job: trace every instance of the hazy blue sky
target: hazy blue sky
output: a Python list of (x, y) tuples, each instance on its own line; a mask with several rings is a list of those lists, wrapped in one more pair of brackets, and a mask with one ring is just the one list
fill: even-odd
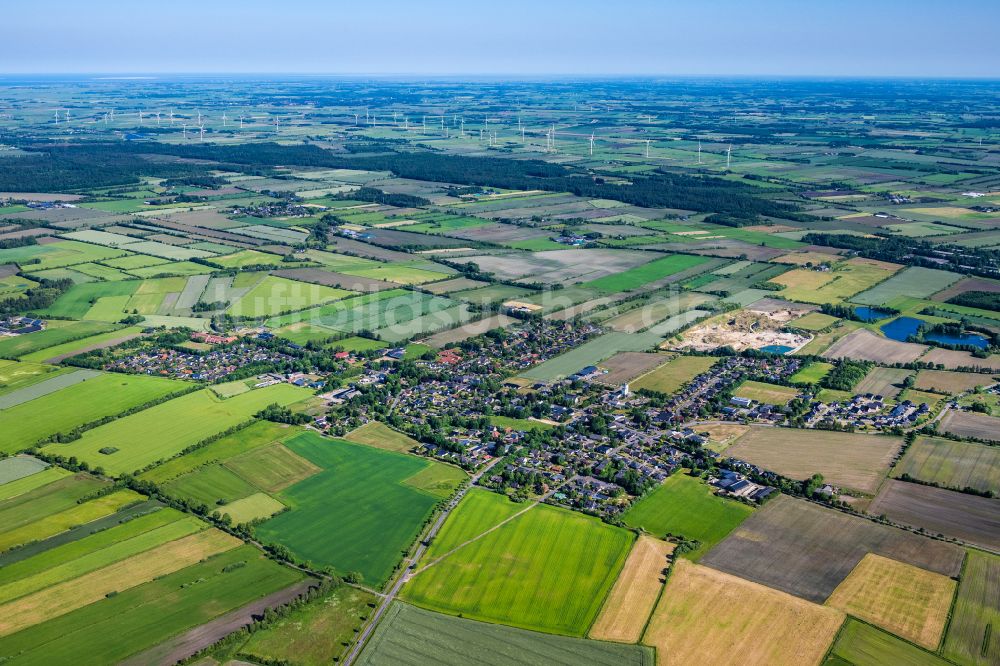
[(1000, 77), (1000, 3), (996, 0), (713, 0), (502, 0), (488, 4), (439, 0), (327, 0), (167, 0), (163, 2), (102, 0), (2, 0), (4, 30), (0, 45), (0, 71), (5, 73), (146, 72), (427, 73), (588, 74), (960, 76)]

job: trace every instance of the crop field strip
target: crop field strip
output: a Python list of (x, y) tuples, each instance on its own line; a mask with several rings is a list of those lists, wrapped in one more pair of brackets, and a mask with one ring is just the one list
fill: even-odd
[(401, 666), (419, 666), (430, 663), (446, 666), (463, 666), (468, 663), (469, 655), (474, 654), (478, 663), (488, 666), (515, 666), (519, 664), (587, 664), (595, 666), (653, 666), (656, 659), (649, 648), (546, 634), (435, 613), (397, 601), (391, 606), (357, 662), (363, 666), (384, 666), (392, 663)]
[(986, 662), (1000, 654), (1000, 633), (996, 630), (1000, 623), (1000, 556), (985, 553), (975, 550), (970, 550), (963, 570), (956, 600), (947, 630), (942, 652), (948, 658), (959, 664), (974, 666)]

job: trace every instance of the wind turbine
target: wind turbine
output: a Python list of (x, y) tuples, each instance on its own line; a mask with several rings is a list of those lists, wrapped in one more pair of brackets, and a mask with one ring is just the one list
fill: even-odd
[(651, 140), (648, 139), (644, 142), (646, 142), (646, 148), (645, 155), (646, 159), (650, 159), (650, 148)]
[(460, 121), (460, 134), (463, 139), (465, 137), (464, 126), (464, 116)]
[(197, 115), (198, 123), (197, 123), (200, 127), (202, 124), (202, 115), (199, 109), (198, 113), (198, 117)]
[(161, 114), (160, 112), (156, 112), (155, 117), (156, 115), (156, 121), (157, 127), (160, 127), (161, 121)]
[(730, 144), (727, 149), (726, 153), (727, 159), (727, 171), (730, 167), (731, 163), (731, 157), (732, 145)]
[(203, 141), (204, 140), (204, 136), (205, 130), (204, 125), (200, 125), (202, 126), (199, 126), (199, 141)]
[(143, 113), (141, 110), (138, 112), (139, 124), (141, 127), (143, 123)]
[(594, 133), (592, 133), (589, 140), (590, 156), (593, 156), (594, 152), (594, 147), (595, 137)]
[(187, 125), (186, 123), (182, 123), (183, 135), (183, 139), (187, 141), (187, 132), (186, 134)]
[(702, 151), (701, 141), (699, 139), (698, 144), (698, 151), (697, 156), (698, 154), (697, 162), (699, 165), (702, 164), (702, 159), (701, 155)]
[(174, 114), (173, 109), (171, 109), (168, 115), (170, 124), (173, 125), (174, 123)]
[(359, 114), (357, 113), (354, 114), (355, 120), (355, 126), (357, 126), (359, 122)]
[(222, 117), (223, 122), (225, 128), (227, 125), (227, 116), (225, 111), (224, 110)]
[(242, 130), (244, 127), (244, 116), (242, 115), (239, 116), (240, 124), (240, 129)]

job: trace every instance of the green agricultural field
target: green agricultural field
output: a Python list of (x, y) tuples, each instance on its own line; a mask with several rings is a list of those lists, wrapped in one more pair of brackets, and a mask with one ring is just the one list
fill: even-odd
[(4, 501), (27, 493), (60, 479), (72, 475), (72, 473), (60, 467), (51, 466), (46, 469), (18, 479), (0, 484), (0, 501)]
[(642, 376), (630, 383), (631, 389), (636, 390), (644, 389), (666, 394), (674, 393), (698, 375), (708, 371), (718, 359), (710, 356), (679, 356), (670, 360), (653, 371)]
[(1000, 448), (971, 442), (961, 442), (942, 438), (919, 437), (907, 450), (904, 456), (893, 469), (892, 476), (897, 479), (905, 475), (916, 480), (933, 483), (948, 488), (962, 489), (970, 487), (980, 491), (1000, 492)]
[(947, 666), (950, 662), (926, 650), (870, 625), (849, 617), (841, 630), (823, 666), (882, 666), (888, 664), (904, 666)]
[(142, 474), (139, 478), (158, 484), (163, 484), (204, 466), (225, 461), (241, 454), (297, 434), (300, 430), (290, 426), (261, 420), (254, 422), (248, 426), (185, 455), (171, 460)]
[(733, 396), (747, 398), (756, 402), (770, 405), (783, 406), (796, 397), (798, 390), (794, 388), (754, 381), (745, 381), (735, 389)]
[(132, 255), (115, 259), (106, 260), (102, 262), (104, 265), (123, 270), (139, 269), (169, 263), (168, 259), (143, 255)]
[(319, 468), (279, 443), (273, 443), (252, 450), (229, 459), (225, 464), (227, 468), (236, 473), (255, 487), (270, 493), (275, 493), (321, 471)]
[[(606, 596), (621, 570), (634, 537), (626, 531), (603, 523), (595, 518), (547, 505), (537, 505), (491, 532), (436, 560), (426, 559), (427, 564), (413, 575), (403, 591), (404, 598), (425, 608), (485, 621), (573, 636), (584, 636), (599, 612)], [(491, 526), (482, 524), (475, 531), (481, 534)]]
[[(0, 552), (46, 539), (78, 526), (97, 520), (143, 500), (142, 496), (130, 490), (119, 490), (84, 502), (82, 497), (77, 497), (72, 504), (62, 510), (50, 511), (42, 515), (38, 513), (40, 504), (36, 503), (24, 507), (18, 520), (7, 520), (0, 536)], [(6, 502), (3, 507), (6, 510), (30, 498), (27, 494)], [(66, 501), (68, 492), (49, 494), (45, 499)], [(46, 490), (46, 485), (39, 489), (39, 494)], [(51, 485), (61, 484), (64, 480), (60, 480)], [(24, 517), (31, 517), (32, 521), (25, 521)], [(19, 526), (15, 526), (19, 522), (24, 522)]]
[(612, 275), (585, 283), (582, 287), (596, 290), (603, 293), (611, 293), (625, 291), (630, 291), (682, 271), (692, 268), (708, 261), (706, 257), (678, 254), (655, 259), (643, 265)]
[(208, 528), (208, 524), (170, 509), (163, 509), (85, 538), (53, 549), (5, 567), (0, 578), (0, 605), (48, 587), (70, 580), (162, 545)]
[(129, 253), (122, 250), (69, 240), (64, 240), (43, 245), (31, 245), (10, 249), (0, 249), (0, 264), (11, 263), (22, 263), (30, 259), (39, 259), (39, 263), (31, 264), (28, 268), (33, 272), (85, 263), (98, 262), (108, 259), (124, 256)]
[(457, 508), (451, 514), (441, 530), (430, 545), (422, 561), (426, 563), (436, 560), (461, 544), (477, 536), (530, 507), (530, 505), (513, 502), (506, 495), (500, 494), (478, 487), (471, 487)]
[[(68, 372), (65, 368), (43, 364), (29, 363), (0, 359), (0, 395), (7, 396), (15, 392), (19, 392), (41, 382), (46, 382)], [(0, 402), (0, 407), (8, 407), (9, 405)]]
[(975, 550), (969, 550), (945, 639), (942, 653), (956, 663), (966, 666), (975, 666), (996, 662), (996, 656), (1000, 654), (1000, 557)]
[(273, 333), (298, 345), (304, 346), (310, 342), (323, 342), (338, 335), (338, 332), (331, 329), (312, 325), (305, 322), (299, 322), (276, 329)]
[(682, 535), (685, 539), (701, 541), (700, 547), (683, 556), (696, 561), (713, 546), (724, 538), (754, 511), (745, 504), (715, 496), (705, 483), (693, 477), (678, 473), (670, 477), (660, 486), (643, 497), (622, 516), (626, 525), (642, 529), (660, 538), (666, 534)]
[(353, 293), (345, 290), (291, 280), (274, 276), (267, 276), (238, 300), (229, 307), (228, 313), (235, 316), (254, 317), (276, 316), (282, 313), (306, 309), (321, 304), (341, 299)]
[(838, 318), (819, 312), (812, 312), (789, 323), (790, 326), (808, 331), (820, 331), (828, 328), (840, 320)]
[(20, 357), (23, 361), (32, 362), (55, 362), (59, 359), (77, 354), (99, 346), (109, 346), (113, 343), (138, 335), (142, 331), (142, 327), (121, 328), (53, 346), (26, 354)]
[(249, 266), (261, 265), (280, 266), (282, 263), (282, 257), (274, 254), (262, 252), (255, 250), (242, 250), (235, 253), (223, 256), (217, 256), (209, 259), (210, 263), (226, 268), (243, 268)]
[[(201, 562), (0, 639), (0, 658), (9, 664), (48, 666), (52, 664), (78, 662), (81, 654), (85, 654), (89, 663), (115, 663), (261, 597), (294, 584), (302, 579), (302, 574), (267, 559), (253, 546), (241, 546)], [(141, 663), (156, 663), (152, 655), (142, 659)]]
[[(207, 389), (194, 392), (88, 431), (80, 439), (67, 444), (52, 444), (44, 448), (48, 453), (76, 457), (116, 475), (131, 472), (172, 457), (190, 446), (248, 420), (260, 410), (272, 403), (288, 405), (309, 397), (310, 392), (288, 384), (280, 384), (252, 391), (223, 400)], [(108, 453), (102, 453), (100, 449), (116, 449)]]
[(513, 286), (500, 284), (457, 292), (449, 294), (454, 298), (482, 305), (510, 300), (516, 300), (524, 296), (536, 293), (532, 290)]
[(864, 292), (850, 299), (852, 302), (868, 305), (881, 305), (900, 297), (925, 298), (946, 288), (961, 278), (959, 274), (941, 270), (918, 267), (908, 267), (891, 278)]
[(498, 428), (529, 431), (530, 430), (548, 430), (555, 427), (550, 423), (528, 419), (517, 418), (493, 415), (489, 417), (490, 422)]
[(358, 269), (350, 269), (343, 272), (347, 274), (373, 279), (393, 282), (399, 284), (422, 284), (439, 280), (449, 277), (451, 273), (438, 272), (404, 265), (394, 264), (396, 265), (379, 266), (374, 268)]
[(257, 489), (238, 475), (219, 464), (206, 466), (176, 479), (164, 485), (163, 489), (169, 496), (178, 498), (191, 502), (205, 504), (211, 509), (215, 509), (217, 505), (227, 504), (255, 493)]
[(77, 501), (108, 484), (86, 473), (78, 473), (73, 475), (55, 479), (46, 484), (27, 492), (3, 501), (0, 505), (0, 534), (6, 534), (49, 516), (77, 506)]
[(357, 352), (370, 351), (387, 348), (388, 344), (383, 342), (355, 336), (352, 336), (327, 344), (325, 348), (334, 349), (341, 349), (351, 352)]
[(82, 321), (78, 322), (60, 322), (56, 325), (48, 327), (44, 330), (28, 334), (0, 339), (0, 356), (10, 358), (19, 358), (31, 353), (66, 343), (113, 330), (118, 327), (114, 325), (100, 322)]
[(469, 655), (475, 655), (476, 663), (482, 666), (508, 666), (512, 664), (585, 664), (589, 666), (653, 666), (655, 658), (651, 648), (546, 634), (454, 617), (425, 610), (396, 601), (389, 609), (361, 655), (358, 663), (362, 666), (421, 666), (428, 663), (443, 666), (464, 666), (469, 663)]
[(109, 297), (131, 297), (139, 287), (142, 282), (136, 281), (102, 282), (92, 282), (74, 285), (49, 307), (40, 311), (39, 315), (48, 316), (79, 318), (84, 318), (98, 299)]
[(158, 278), (158, 276), (184, 276), (201, 275), (209, 273), (210, 269), (204, 265), (189, 261), (172, 261), (174, 262), (147, 267), (128, 270), (130, 275), (142, 278)]
[(789, 381), (793, 383), (815, 385), (827, 375), (833, 368), (833, 364), (822, 362), (812, 362), (807, 365), (789, 377)]
[(292, 509), (261, 524), (255, 534), (264, 541), (285, 545), (298, 557), (319, 566), (332, 566), (339, 572), (360, 572), (367, 584), (377, 586), (385, 581), (401, 558), (402, 552), (410, 546), (438, 500), (436, 495), (412, 487), (407, 481), (431, 465), (430, 461), (338, 440), (327, 439), (311, 432), (305, 432), (285, 441), (285, 447), (323, 470), (318, 473), (283, 490), (276, 496)]
[(400, 452), (408, 452), (415, 448), (420, 446), (419, 442), (377, 421), (372, 421), (346, 434), (344, 438), (350, 441), (368, 445), (376, 448)]
[(345, 585), (341, 585), (265, 629), (256, 632), (238, 648), (238, 653), (268, 664), (279, 661), (300, 666), (326, 666), (339, 660), (363, 623), (361, 618), (368, 617), (371, 612), (369, 605), (374, 605), (378, 600), (373, 594)]
[(442, 499), (446, 499), (451, 496), (462, 482), (468, 480), (468, 474), (460, 468), (452, 465), (435, 462), (402, 482), (408, 486)]
[(0, 411), (0, 429), (4, 434), (0, 446), (0, 451), (9, 453), (25, 449), (56, 433), (68, 433), (80, 426), (185, 390), (189, 385), (173, 380), (139, 375), (125, 375), (108, 373), (7, 409)]

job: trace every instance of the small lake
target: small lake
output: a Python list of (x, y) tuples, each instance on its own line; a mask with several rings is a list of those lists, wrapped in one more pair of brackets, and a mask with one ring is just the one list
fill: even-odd
[(759, 351), (776, 354), (786, 354), (793, 351), (794, 347), (783, 345), (770, 345), (759, 348)]
[(905, 342), (911, 336), (916, 334), (922, 324), (927, 323), (922, 320), (910, 317), (900, 317), (880, 327), (881, 330), (888, 339)]
[(978, 348), (985, 349), (989, 346), (989, 341), (983, 336), (976, 334), (967, 333), (957, 336), (942, 334), (931, 333), (924, 336), (925, 340), (954, 345), (965, 345), (974, 346)]
[(859, 306), (854, 309), (854, 314), (862, 321), (868, 323), (884, 319), (892, 315), (892, 313), (865, 306)]

